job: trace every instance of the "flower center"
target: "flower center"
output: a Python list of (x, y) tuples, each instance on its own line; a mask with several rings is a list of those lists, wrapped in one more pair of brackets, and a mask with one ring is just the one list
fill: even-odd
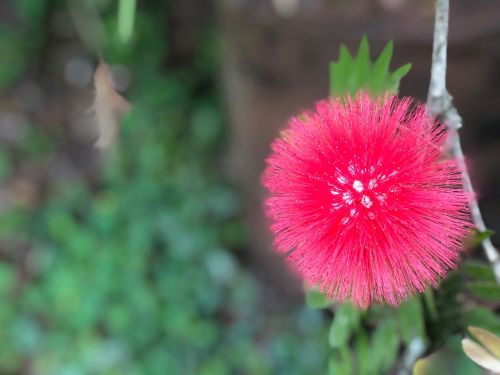
[(338, 173), (329, 185), (331, 188), (330, 192), (332, 196), (331, 212), (343, 212), (344, 214), (341, 220), (342, 225), (348, 223), (352, 217), (356, 217), (361, 214), (371, 220), (376, 219), (376, 211), (373, 210), (378, 206), (382, 206), (386, 204), (387, 194), (383, 192), (387, 190), (387, 181), (393, 176), (397, 174), (396, 170), (389, 174), (374, 174), (375, 168), (371, 167), (368, 172), (366, 169), (360, 171), (366, 173), (357, 173), (354, 168), (348, 169), (349, 173), (343, 174)]
[(358, 180), (355, 180), (352, 186), (354, 190), (356, 190), (358, 192), (362, 192), (364, 189), (362, 182)]

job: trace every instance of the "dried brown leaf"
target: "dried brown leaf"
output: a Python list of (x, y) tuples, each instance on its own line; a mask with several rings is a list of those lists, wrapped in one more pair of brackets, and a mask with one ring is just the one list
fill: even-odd
[(117, 92), (111, 78), (111, 70), (108, 64), (101, 61), (94, 74), (94, 78), (95, 94), (93, 108), (95, 117), (95, 121), (98, 133), (98, 138), (95, 144), (97, 148), (104, 150), (108, 149), (116, 140), (118, 136), (120, 122), (124, 115), (130, 110), (131, 106), (127, 100)]

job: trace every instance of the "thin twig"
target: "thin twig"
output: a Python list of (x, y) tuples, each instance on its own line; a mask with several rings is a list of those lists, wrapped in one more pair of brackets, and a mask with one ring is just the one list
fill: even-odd
[[(436, 0), (436, 9), (432, 61), (431, 78), (427, 102), (427, 106), (431, 114), (442, 119), (445, 123), (449, 131), (448, 140), (448, 144), (453, 155), (462, 173), (463, 184), (465, 191), (470, 194), (470, 200), (469, 205), (473, 222), (478, 230), (482, 232), (487, 229), (481, 214), (471, 181), (465, 162), (458, 131), (462, 125), (462, 120), (456, 109), (453, 105), (451, 96), (446, 89), (446, 75), (449, 5), (449, 0)], [(490, 239), (486, 238), (481, 242), (488, 260), (492, 265), (496, 280), (500, 285), (500, 256)]]

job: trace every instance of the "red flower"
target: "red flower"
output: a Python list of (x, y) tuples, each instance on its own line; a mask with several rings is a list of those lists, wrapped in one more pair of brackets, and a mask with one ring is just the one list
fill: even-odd
[(461, 185), (461, 175), (454, 161), (442, 159), (441, 151), (446, 135), (444, 127), (429, 115), (422, 105), (413, 106), (410, 99), (397, 100), (394, 96), (375, 101), (363, 94), (353, 99), (318, 102), (314, 113), (308, 113), (291, 119), (288, 127), (272, 145), (273, 152), (267, 160), (267, 168), (263, 176), (263, 183), (271, 193), (266, 202), (268, 215), (272, 220), (276, 247), (280, 252), (288, 254), (288, 259), (308, 284), (317, 286), (330, 297), (340, 300), (349, 299), (357, 305), (366, 306), (374, 302), (398, 303), (411, 294), (424, 291), (429, 285), (435, 286), (448, 270), (455, 266), (462, 246), (461, 241), (471, 227), (467, 205), (468, 199)]

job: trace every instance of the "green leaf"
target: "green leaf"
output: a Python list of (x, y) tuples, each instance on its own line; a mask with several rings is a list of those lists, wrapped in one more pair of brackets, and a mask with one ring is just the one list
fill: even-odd
[(400, 343), (397, 326), (395, 320), (390, 317), (378, 325), (371, 339), (371, 358), (370, 363), (373, 369), (379, 369), (379, 371), (375, 371), (375, 373), (386, 373), (394, 363), (397, 358), (398, 351)]
[(400, 67), (391, 73), (389, 69), (393, 51), (393, 41), (388, 42), (374, 63), (370, 58), (369, 44), (366, 35), (361, 38), (359, 49), (354, 59), (345, 45), (340, 45), (339, 57), (337, 61), (331, 62), (330, 67), (330, 95), (333, 97), (341, 97), (345, 95), (353, 95), (360, 91), (365, 90), (371, 95), (375, 97), (381, 96), (388, 92), (396, 94), (398, 92), (400, 80), (408, 73), (411, 68), (411, 64), (406, 64)]
[(482, 299), (494, 301), (500, 301), (500, 286), (495, 282), (470, 282), (466, 285), (473, 295)]
[(402, 303), (399, 307), (396, 312), (401, 333), (404, 340), (408, 345), (415, 337), (421, 337), (425, 342), (425, 330), (421, 300), (418, 295)]
[(343, 346), (336, 350), (329, 361), (329, 367), (328, 371), (330, 375), (349, 375), (353, 374), (353, 360), (351, 352), (347, 346)]
[(349, 71), (351, 68), (354, 60), (346, 46), (342, 43), (340, 47), (339, 58), (339, 62), (330, 62), (330, 93), (336, 93), (340, 96), (344, 94), (347, 90), (348, 84), (348, 79), (350, 78)]
[(364, 330), (359, 330), (356, 335), (355, 347), (355, 351), (358, 374), (362, 375), (366, 375), (374, 373), (374, 370), (371, 364), (371, 350), (370, 345), (367, 334)]
[(329, 331), (329, 343), (332, 348), (339, 348), (346, 345), (353, 331), (359, 326), (360, 316), (360, 311), (348, 303), (346, 303), (339, 306), (335, 313), (334, 318)]
[(463, 267), (466, 273), (470, 278), (485, 281), (495, 282), (495, 276), (493, 271), (491, 267), (488, 263), (474, 260), (468, 260), (464, 262)]
[(354, 75), (353, 73), (349, 82), (349, 91), (353, 93), (357, 91), (357, 87), (361, 87), (366, 84), (370, 75), (371, 69), (371, 65), (369, 48), (369, 44), (366, 35), (363, 35), (360, 44), (354, 67)]
[(448, 273), (447, 277), (441, 282), (438, 288), (434, 289), (429, 289), (428, 296), (433, 296), (433, 300), (426, 310), (426, 331), (429, 338), (430, 350), (435, 350), (446, 343), (446, 342), (452, 335), (463, 332), (464, 328), (464, 314), (462, 298), (465, 286), (464, 279), (459, 271), (456, 270)]
[(313, 288), (314, 289), (308, 289), (305, 291), (306, 295), (306, 303), (308, 307), (315, 309), (319, 309), (327, 307), (331, 305), (332, 301), (328, 299), (326, 295), (318, 290)]
[(373, 74), (374, 78), (371, 82), (371, 88), (372, 92), (380, 92), (383, 88), (383, 83), (387, 78), (389, 74), (390, 61), (392, 57), (393, 51), (393, 43), (391, 39), (387, 44), (375, 62), (373, 69)]
[(465, 316), (466, 324), (472, 326), (479, 326), (497, 335), (500, 335), (500, 316), (494, 312), (487, 308), (478, 306), (467, 309)]
[(391, 79), (399, 81), (402, 78), (409, 72), (412, 66), (412, 64), (411, 63), (407, 63), (399, 68), (391, 74)]
[(434, 295), (434, 293), (432, 289), (427, 289), (422, 295), (424, 301), (431, 320), (435, 321), (438, 319), (439, 315), (436, 306)]
[(392, 92), (397, 93), (399, 89), (399, 85), (400, 81), (410, 70), (412, 66), (409, 62), (399, 68), (394, 72), (391, 74), (389, 79), (388, 80), (388, 85), (387, 87), (389, 92)]
[(470, 239), (469, 238), (468, 244), (470, 247), (474, 247), (479, 245), (486, 239), (492, 236), (495, 232), (489, 229), (487, 229), (484, 231), (480, 231), (476, 229), (474, 229)]

